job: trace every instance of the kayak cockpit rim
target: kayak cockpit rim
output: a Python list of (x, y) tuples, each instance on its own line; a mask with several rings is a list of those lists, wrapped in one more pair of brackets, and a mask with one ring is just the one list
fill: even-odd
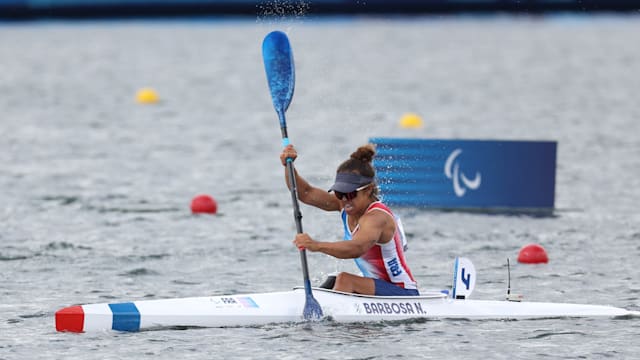
[[(350, 293), (338, 291), (331, 289), (322, 288), (318, 287), (312, 287), (313, 291), (344, 295), (356, 297), (360, 298), (379, 299), (414, 299), (412, 300), (421, 299), (436, 299), (443, 298), (443, 299), (448, 297), (446, 293), (431, 291), (433, 292), (424, 292), (417, 296), (385, 296), (367, 295), (354, 293)], [(295, 290), (304, 290), (304, 286), (297, 286), (292, 289)]]

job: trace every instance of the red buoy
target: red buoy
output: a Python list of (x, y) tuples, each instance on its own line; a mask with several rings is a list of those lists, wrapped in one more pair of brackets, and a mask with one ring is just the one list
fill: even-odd
[(200, 213), (215, 214), (217, 211), (217, 204), (215, 200), (211, 196), (202, 194), (204, 195), (198, 195), (192, 199), (191, 205), (191, 209), (192, 213)]
[(521, 263), (533, 264), (544, 263), (548, 263), (548, 257), (546, 252), (544, 248), (537, 244), (529, 244), (522, 247), (519, 253), (517, 261)]

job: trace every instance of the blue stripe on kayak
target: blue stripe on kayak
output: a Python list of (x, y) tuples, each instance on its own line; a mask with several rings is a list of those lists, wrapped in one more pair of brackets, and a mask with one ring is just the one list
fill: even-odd
[(140, 328), (140, 314), (137, 308), (134, 303), (130, 302), (120, 303), (109, 304), (113, 315), (112, 324), (112, 329), (120, 331), (138, 331)]

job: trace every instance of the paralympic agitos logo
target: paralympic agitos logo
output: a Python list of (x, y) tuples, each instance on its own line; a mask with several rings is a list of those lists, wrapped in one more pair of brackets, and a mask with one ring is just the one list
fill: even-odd
[(460, 162), (457, 160), (462, 151), (459, 147), (453, 151), (448, 157), (445, 163), (444, 172), (446, 177), (452, 180), (454, 192), (457, 197), (461, 197), (466, 193), (467, 189), (474, 190), (478, 189), (481, 184), (481, 174), (476, 171), (475, 177), (471, 180), (467, 178), (460, 168)]

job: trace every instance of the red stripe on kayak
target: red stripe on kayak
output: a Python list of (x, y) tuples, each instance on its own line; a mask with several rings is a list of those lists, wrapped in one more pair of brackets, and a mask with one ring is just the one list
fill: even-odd
[(62, 332), (83, 332), (84, 320), (84, 314), (82, 306), (73, 306), (61, 309), (55, 313), (56, 330)]

